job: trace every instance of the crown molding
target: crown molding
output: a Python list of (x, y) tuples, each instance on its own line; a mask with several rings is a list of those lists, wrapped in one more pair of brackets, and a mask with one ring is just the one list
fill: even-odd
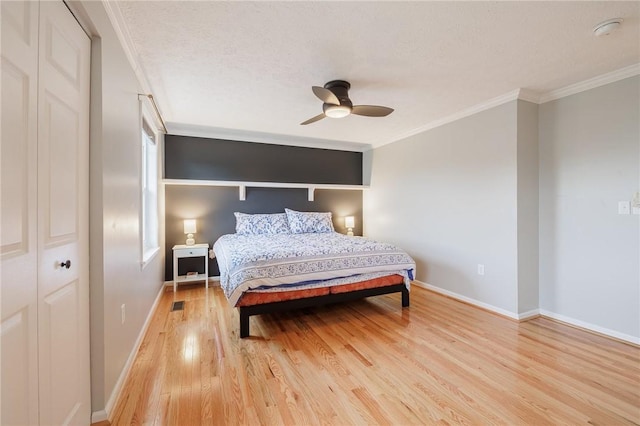
[(147, 94), (151, 94), (151, 87), (147, 79), (142, 66), (140, 62), (138, 53), (131, 39), (130, 33), (121, 12), (117, 1), (113, 0), (101, 0), (116, 35), (132, 68), (143, 91)]
[[(537, 96), (533, 96), (536, 93), (532, 91), (523, 91), (523, 89), (516, 89), (500, 96), (493, 98), (437, 120), (431, 122), (407, 132), (402, 133), (390, 140), (377, 143), (374, 144), (374, 148), (380, 147), (392, 143), (396, 142), (409, 137), (444, 125), (478, 113), (515, 100), (520, 99), (530, 101), (531, 97), (537, 98)], [(524, 92), (526, 97), (522, 98)]]
[(592, 89), (640, 74), (640, 62), (627, 67), (617, 70), (583, 81), (555, 90), (547, 92), (541, 95), (538, 103), (542, 104), (551, 101), (575, 94)]
[(537, 104), (541, 104), (575, 94), (592, 89), (640, 74), (640, 63), (620, 69), (580, 82), (555, 90), (544, 93), (539, 93), (528, 89), (520, 88), (445, 117), (431, 122), (407, 132), (401, 134), (388, 141), (383, 141), (373, 144), (374, 148), (380, 147), (441, 126), (461, 119), (517, 99), (531, 102)]
[(167, 122), (168, 134), (175, 135), (219, 139), (260, 143), (304, 147), (356, 152), (363, 152), (371, 149), (373, 145), (353, 142), (323, 139), (312, 138), (281, 134), (247, 131), (233, 129), (212, 127), (206, 126)]

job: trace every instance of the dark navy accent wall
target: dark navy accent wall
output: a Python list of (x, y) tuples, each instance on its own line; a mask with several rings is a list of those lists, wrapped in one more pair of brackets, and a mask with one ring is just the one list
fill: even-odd
[(165, 178), (171, 179), (225, 180), (234, 181), (339, 184), (356, 185), (362, 184), (362, 153), (356, 152), (277, 145), (170, 135), (165, 135)]
[[(215, 180), (358, 185), (362, 183), (362, 153), (221, 140), (169, 135), (165, 135), (165, 179)], [(166, 262), (165, 269), (165, 280), (169, 281), (173, 279), (172, 248), (175, 244), (184, 244), (186, 237), (183, 231), (183, 219), (192, 218), (197, 220), (196, 243), (208, 242), (210, 246), (222, 235), (235, 232), (235, 221), (234, 212), (255, 213), (273, 213), (284, 212), (284, 207), (302, 211), (332, 211), (335, 231), (345, 233), (344, 216), (356, 216), (355, 235), (362, 235), (362, 191), (352, 190), (316, 189), (313, 203), (308, 201), (308, 191), (304, 189), (266, 188), (246, 188), (246, 201), (239, 200), (238, 187), (224, 187), (177, 185), (165, 185)], [(201, 259), (185, 259), (180, 262), (180, 272), (203, 269)], [(217, 261), (209, 260), (209, 276), (219, 276)]]

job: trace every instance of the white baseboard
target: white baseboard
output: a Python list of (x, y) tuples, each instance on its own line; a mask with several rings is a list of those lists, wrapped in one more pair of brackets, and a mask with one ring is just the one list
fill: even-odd
[(560, 321), (574, 326), (600, 334), (637, 345), (640, 345), (640, 338), (615, 331), (589, 323), (569, 317), (546, 310), (540, 309), (540, 315), (546, 317)]
[(91, 423), (95, 423), (99, 422), (106, 421), (108, 420), (108, 416), (106, 410), (99, 410), (101, 411), (94, 412), (92, 413), (91, 418)]
[(541, 315), (540, 310), (541, 309), (535, 309), (519, 314), (518, 315), (518, 319), (519, 321), (523, 321), (537, 317)]
[(447, 296), (482, 308), (519, 321), (530, 319), (537, 316), (541, 316), (556, 320), (590, 331), (619, 340), (631, 343), (636, 345), (640, 345), (640, 338), (622, 333), (582, 321), (549, 311), (542, 309), (534, 309), (520, 314), (516, 314), (511, 312), (447, 290), (416, 280), (412, 281), (416, 285)]
[(433, 285), (416, 280), (412, 281), (419, 286), (430, 290), (450, 297), (482, 308), (516, 320), (520, 319), (518, 315), (514, 313), (504, 309), (485, 303), (469, 297), (434, 286)]
[(92, 423), (109, 420), (115, 405), (118, 400), (124, 384), (130, 372), (132, 366), (141, 344), (161, 298), (165, 290), (165, 286), (161, 286), (157, 296), (147, 316), (129, 356), (114, 387), (110, 396), (105, 405), (104, 410), (97, 411), (92, 413), (91, 420)]

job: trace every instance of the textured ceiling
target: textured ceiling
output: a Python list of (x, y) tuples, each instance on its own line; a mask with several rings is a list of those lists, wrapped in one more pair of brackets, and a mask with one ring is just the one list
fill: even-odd
[[(545, 93), (640, 62), (640, 2), (397, 2), (191, 2), (119, 1), (113, 3), (122, 16), (137, 61), (170, 129), (189, 127), (241, 135), (272, 135), (274, 139), (308, 138), (372, 145), (385, 144), (432, 122), (520, 88)], [(386, 119), (351, 116), (341, 119), (328, 119), (303, 127), (301, 122), (321, 112), (321, 102), (312, 93), (311, 86), (342, 78), (352, 83), (350, 96), (354, 104), (386, 105), (396, 109)], [(595, 37), (591, 29), (601, 21), (616, 17), (624, 18), (623, 28), (607, 37)]]

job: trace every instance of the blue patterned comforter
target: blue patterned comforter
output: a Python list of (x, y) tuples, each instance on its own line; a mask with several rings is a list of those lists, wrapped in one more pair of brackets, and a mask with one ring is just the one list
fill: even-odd
[(220, 270), (220, 278), (221, 286), (230, 303), (235, 306), (243, 292), (250, 289), (263, 289), (278, 286), (288, 286), (306, 284), (317, 286), (333, 285), (361, 281), (370, 277), (394, 274), (402, 275), (408, 288), (415, 269), (415, 262), (408, 254), (391, 244), (377, 242), (361, 237), (348, 237), (338, 232), (311, 234), (242, 235), (234, 234), (224, 235), (217, 240), (213, 247)]

